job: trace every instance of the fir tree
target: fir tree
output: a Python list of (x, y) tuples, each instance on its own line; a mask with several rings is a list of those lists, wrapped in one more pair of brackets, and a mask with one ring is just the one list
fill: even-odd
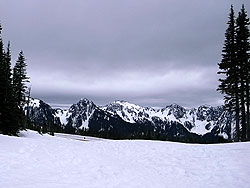
[(25, 82), (28, 81), (28, 77), (26, 75), (26, 65), (25, 60), (22, 52), (20, 53), (18, 61), (16, 64), (13, 76), (12, 77), (11, 63), (11, 59), (10, 42), (5, 52), (1, 34), (2, 29), (0, 24), (0, 132), (5, 134), (16, 135), (19, 130), (24, 126), (25, 121), (25, 117), (23, 109), (23, 105), (25, 100), (25, 88), (26, 90)]
[(4, 108), (4, 119), (5, 133), (7, 134), (16, 135), (16, 134), (18, 131), (20, 126), (19, 124), (19, 120), (18, 113), (19, 115), (19, 110), (16, 104), (15, 103), (13, 96), (13, 91), (11, 75), (11, 58), (10, 43), (8, 43), (8, 46), (5, 55), (5, 62), (6, 68), (5, 66), (6, 74), (5, 73), (6, 81), (6, 85), (5, 94), (4, 99), (5, 97), (4, 105), (3, 110)]
[(0, 38), (0, 44), (1, 48), (0, 53), (0, 131), (6, 134), (16, 135), (17, 131), (19, 130), (18, 115), (18, 109), (14, 102), (12, 85), (11, 72), (11, 60), (10, 43), (8, 43), (8, 46), (6, 52), (3, 49), (3, 45), (2, 38)]
[(4, 100), (5, 86), (5, 80), (4, 75), (5, 73), (4, 68), (5, 64), (4, 59), (4, 52), (3, 43), (1, 35), (2, 29), (1, 24), (0, 27), (0, 131), (3, 131), (4, 130), (3, 117), (3, 110), (4, 104), (5, 98)]
[(29, 77), (27, 77), (27, 73), (26, 69), (27, 67), (26, 60), (24, 56), (23, 52), (22, 50), (19, 54), (19, 56), (15, 66), (14, 65), (13, 74), (13, 85), (14, 97), (16, 102), (19, 107), (23, 107), (25, 103), (26, 99), (25, 98), (27, 86), (24, 84), (27, 82), (29, 82)]
[(26, 60), (24, 56), (23, 51), (20, 51), (18, 59), (14, 67), (13, 72), (13, 97), (15, 104), (17, 107), (16, 113), (18, 118), (18, 126), (19, 128), (23, 128), (27, 127), (27, 119), (24, 112), (24, 106), (26, 102), (26, 92), (27, 88), (26, 83), (29, 82), (29, 77), (27, 77), (27, 73), (26, 69), (27, 67)]
[(250, 35), (248, 27), (249, 23), (249, 18), (247, 17), (247, 13), (245, 9), (244, 5), (242, 5), (242, 9), (239, 13), (236, 23), (237, 23), (236, 35), (237, 51), (237, 60), (239, 64), (240, 70), (240, 107), (241, 113), (242, 135), (242, 140), (246, 140), (249, 135), (250, 137), (249, 130), (249, 120), (250, 116), (249, 111), (250, 106), (249, 103), (249, 83), (250, 79), (249, 50), (250, 50), (249, 39)]
[(235, 37), (236, 33), (235, 23), (235, 19), (233, 7), (231, 4), (231, 8), (229, 16), (228, 27), (225, 33), (225, 39), (224, 46), (222, 52), (222, 61), (218, 64), (220, 69), (221, 70), (217, 73), (219, 74), (223, 74), (224, 78), (219, 79), (220, 83), (217, 90), (224, 94), (224, 100), (226, 108), (230, 111), (235, 111), (236, 123), (236, 140), (240, 140), (239, 118), (239, 87), (238, 89), (239, 81), (239, 70), (237, 58), (236, 53), (236, 41)]
[(223, 48), (222, 61), (218, 64), (220, 69), (219, 74), (223, 74), (225, 78), (219, 79), (220, 83), (218, 89), (224, 96), (225, 105), (230, 111), (235, 111), (236, 119), (236, 123), (237, 141), (241, 140), (243, 141), (250, 138), (250, 116), (249, 112), (250, 104), (249, 105), (250, 73), (249, 50), (250, 50), (249, 39), (250, 35), (248, 27), (249, 21), (246, 11), (243, 5), (241, 10), (236, 20), (236, 25), (235, 22), (233, 7), (231, 7), (231, 12), (229, 16), (228, 28), (225, 34), (225, 43)]
[[(8, 134), (10, 131), (10, 125), (11, 123), (9, 119), (8, 118), (9, 112), (10, 110), (8, 104), (9, 104), (9, 100), (12, 96), (11, 97), (12, 93), (10, 90), (11, 88), (11, 77), (10, 58), (10, 45), (8, 45), (7, 52), (8, 53), (5, 53), (3, 43), (1, 35), (0, 38), (0, 84), (0, 127), (1, 131), (5, 134)], [(0, 25), (0, 35), (2, 29)]]

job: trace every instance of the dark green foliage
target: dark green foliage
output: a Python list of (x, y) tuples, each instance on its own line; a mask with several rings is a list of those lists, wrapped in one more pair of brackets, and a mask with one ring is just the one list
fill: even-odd
[(250, 75), (249, 77), (250, 71), (249, 52), (250, 48), (249, 39), (250, 35), (248, 25), (249, 27), (249, 19), (248, 19), (246, 11), (243, 5), (241, 10), (236, 21), (237, 25), (236, 33), (237, 53), (237, 59), (239, 64), (240, 70), (240, 102), (242, 129), (242, 140), (246, 140), (249, 135), (247, 135), (247, 131), (249, 128), (249, 83)]
[(1, 36), (0, 37), (0, 131), (1, 131), (5, 134), (10, 134), (15, 135), (19, 128), (18, 122), (18, 118), (19, 110), (15, 104), (13, 98), (13, 94), (11, 78), (11, 60), (10, 45), (9, 43), (6, 52), (4, 50), (3, 44)]
[(6, 82), (5, 73), (6, 75), (5, 69), (6, 65), (5, 63), (3, 42), (2, 40), (1, 33), (2, 29), (0, 24), (0, 130), (4, 131), (5, 128), (3, 124), (4, 118), (4, 112), (5, 100), (6, 86)]
[[(64, 132), (70, 134), (76, 134), (76, 130), (73, 126), (68, 124), (69, 125), (66, 125), (63, 131)], [(83, 134), (84, 134), (84, 133), (83, 132)]]
[(13, 73), (13, 85), (14, 97), (16, 102), (18, 106), (23, 107), (25, 103), (26, 99), (25, 98), (25, 93), (26, 95), (27, 86), (24, 84), (27, 82), (29, 82), (29, 78), (27, 77), (26, 66), (27, 68), (26, 60), (24, 56), (23, 52), (22, 50), (19, 54), (19, 56), (16, 65), (14, 66)]
[(236, 33), (235, 18), (234, 13), (233, 6), (231, 6), (231, 11), (229, 15), (228, 27), (225, 34), (225, 38), (224, 46), (222, 52), (222, 61), (218, 64), (220, 69), (221, 70), (217, 73), (220, 74), (224, 74), (224, 78), (220, 79), (219, 78), (220, 84), (217, 90), (224, 94), (225, 107), (230, 111), (235, 111), (236, 123), (236, 140), (239, 140), (240, 133), (239, 124), (239, 86), (238, 88), (239, 82), (239, 70), (237, 58), (236, 53), (236, 38), (235, 40)]
[(10, 43), (9, 43), (6, 51), (4, 51), (4, 48), (1, 35), (1, 25), (0, 27), (0, 131), (4, 134), (16, 135), (18, 131), (24, 127), (26, 120), (24, 113), (24, 112), (21, 106), (17, 104), (17, 102), (15, 98), (15, 93), (14, 86), (12, 80), (11, 60)]
[(223, 78), (219, 79), (220, 83), (217, 90), (224, 94), (224, 99), (226, 108), (231, 111), (235, 112), (236, 128), (236, 141), (245, 140), (250, 136), (247, 132), (249, 131), (249, 107), (250, 109), (249, 102), (250, 66), (249, 63), (249, 36), (250, 36), (248, 27), (249, 21), (246, 11), (243, 4), (241, 11), (235, 21), (233, 6), (231, 6), (231, 11), (229, 16), (228, 27), (225, 34), (225, 41), (224, 46), (222, 52), (222, 61), (218, 64), (220, 69), (221, 70), (217, 73), (225, 75)]

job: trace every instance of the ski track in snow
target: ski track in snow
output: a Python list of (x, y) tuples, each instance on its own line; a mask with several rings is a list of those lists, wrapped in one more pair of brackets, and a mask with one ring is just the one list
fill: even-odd
[(250, 187), (250, 143), (238, 143), (209, 145), (189, 144), (155, 141), (131, 140), (116, 141), (86, 137), (86, 142), (80, 140), (84, 137), (60, 134), (55, 137), (47, 135), (42, 136), (33, 131), (21, 132), (21, 137), (13, 137), (0, 135), (0, 184), (2, 188), (176, 188), (180, 187), (203, 188), (228, 187), (226, 188)]

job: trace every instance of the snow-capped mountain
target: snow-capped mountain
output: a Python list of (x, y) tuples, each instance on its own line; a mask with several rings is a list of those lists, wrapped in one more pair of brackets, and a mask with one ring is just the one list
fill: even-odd
[(50, 130), (53, 129), (59, 131), (62, 129), (56, 129), (55, 125), (61, 125), (61, 120), (57, 115), (57, 110), (54, 109), (49, 105), (41, 100), (32, 98), (31, 99), (30, 97), (29, 102), (24, 108), (26, 115), (29, 117), (30, 123), (34, 123), (32, 127), (40, 131), (47, 132), (50, 128)]
[(225, 130), (225, 128), (230, 127), (232, 121), (232, 117), (222, 106), (214, 107), (208, 105), (204, 105), (197, 108), (187, 109), (176, 104), (172, 104), (161, 109), (156, 109), (148, 107), (143, 107), (124, 101), (116, 101), (108, 105), (102, 108), (102, 109), (107, 111), (113, 114), (117, 114), (125, 121), (132, 123), (150, 121), (156, 126), (159, 120), (168, 124), (172, 122), (177, 122), (181, 124), (191, 132), (196, 134), (203, 135), (212, 131), (216, 127), (221, 127), (219, 134), (227, 138), (230, 134), (230, 130)]
[(64, 110), (60, 115), (60, 111), (62, 110), (57, 110), (57, 115), (61, 120), (61, 122), (65, 125), (67, 125), (69, 123), (74, 127), (78, 129), (88, 129), (89, 121), (89, 119), (93, 114), (97, 107), (93, 102), (88, 100), (89, 99), (82, 99), (77, 103), (72, 105), (69, 109), (70, 110)]
[(225, 110), (222, 106), (216, 107), (205, 105), (190, 110), (176, 104), (169, 105), (161, 109), (157, 109), (149, 107), (144, 107), (124, 101), (116, 101), (105, 106), (98, 106), (91, 101), (85, 98), (74, 104), (67, 110), (53, 109), (48, 105), (46, 106), (44, 102), (36, 100), (31, 101), (29, 105), (34, 113), (30, 114), (32, 120), (49, 120), (55, 124), (57, 123), (63, 129), (71, 129), (79, 133), (83, 133), (102, 137), (125, 138), (142, 138), (165, 139), (187, 141), (195, 141), (201, 139), (211, 140), (222, 137), (225, 139), (232, 139), (233, 132), (231, 128), (234, 124), (233, 115)]

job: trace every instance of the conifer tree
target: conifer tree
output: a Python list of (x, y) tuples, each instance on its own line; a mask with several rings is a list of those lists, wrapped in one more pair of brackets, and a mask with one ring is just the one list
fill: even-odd
[(26, 60), (24, 56), (23, 52), (22, 50), (19, 54), (19, 56), (15, 66), (14, 65), (13, 74), (13, 85), (14, 97), (16, 102), (19, 107), (23, 107), (25, 103), (26, 100), (25, 97), (27, 87), (24, 83), (29, 82), (29, 77), (27, 77), (27, 73), (26, 69), (27, 67)]
[(225, 33), (225, 39), (224, 46), (222, 52), (222, 61), (218, 64), (220, 69), (221, 70), (217, 73), (219, 74), (223, 74), (224, 78), (219, 79), (220, 83), (217, 90), (224, 94), (224, 99), (225, 105), (227, 110), (231, 111), (235, 111), (236, 125), (236, 140), (240, 140), (239, 116), (239, 87), (238, 89), (239, 81), (239, 70), (236, 53), (236, 41), (235, 37), (236, 33), (235, 23), (235, 19), (233, 7), (231, 4), (230, 14), (229, 15), (228, 27)]
[(3, 122), (3, 115), (4, 99), (4, 95), (5, 91), (4, 90), (5, 86), (4, 82), (5, 84), (4, 77), (4, 54), (3, 43), (1, 35), (2, 29), (1, 24), (0, 27), (0, 131), (3, 131), (4, 127)]
[(229, 17), (228, 28), (225, 34), (225, 43), (223, 48), (222, 61), (218, 64), (220, 69), (219, 74), (223, 74), (225, 78), (219, 79), (220, 83), (218, 90), (224, 95), (225, 106), (229, 109), (235, 112), (236, 120), (236, 124), (237, 140), (240, 141), (240, 140), (245, 141), (246, 139), (250, 139), (250, 113), (249, 115), (250, 107), (249, 101), (250, 93), (250, 70), (249, 53), (250, 47), (249, 40), (250, 34), (248, 26), (249, 26), (249, 21), (244, 5), (243, 5), (241, 10), (235, 22), (233, 7), (231, 7), (231, 12)]
[[(12, 86), (11, 71), (11, 60), (10, 43), (8, 43), (8, 46), (6, 52), (4, 50), (2, 39), (0, 36), (0, 49), (1, 47), (0, 54), (0, 131), (5, 134), (8, 134), (15, 135), (19, 129), (18, 119), (17, 112), (17, 107), (14, 102)], [(0, 33), (1, 31), (1, 26), (0, 28)]]
[[(7, 53), (5, 53), (3, 43), (1, 35), (0, 37), (0, 80), (0, 128), (3, 133), (7, 134), (9, 131), (9, 123), (7, 120), (8, 109), (7, 107), (8, 103), (9, 89), (11, 84), (10, 77), (10, 73), (11, 73), (9, 60), (10, 54), (9, 47), (8, 45)], [(0, 27), (0, 36), (2, 29), (0, 25)], [(7, 54), (8, 52), (8, 56)]]
[(248, 28), (249, 24), (249, 18), (247, 17), (247, 13), (243, 4), (241, 10), (239, 13), (238, 17), (236, 21), (237, 27), (236, 32), (237, 54), (237, 60), (239, 64), (240, 70), (240, 109), (241, 113), (242, 135), (242, 140), (246, 140), (249, 135), (250, 137), (249, 130), (250, 117), (249, 110), (250, 106), (249, 101), (249, 93), (250, 85), (249, 87), (250, 75), (249, 54), (250, 46), (249, 41), (250, 33)]
[(4, 121), (5, 119), (4, 123), (7, 130), (7, 134), (16, 135), (16, 134), (20, 129), (22, 126), (21, 118), (22, 110), (23, 109), (18, 108), (18, 107), (15, 102), (13, 95), (13, 90), (11, 74), (11, 60), (10, 43), (8, 43), (8, 46), (5, 54), (6, 72), (6, 82), (7, 80), (5, 95), (5, 104), (4, 108), (5, 112), (3, 113), (5, 114)]
[(10, 47), (10, 43), (9, 41), (7, 49), (4, 55), (5, 65), (5, 83), (6, 81), (5, 87), (5, 91), (4, 95), (5, 103), (10, 100), (11, 97), (12, 99), (12, 93), (13, 95), (12, 89), (11, 68), (11, 56)]
[(17, 107), (17, 111), (16, 112), (18, 119), (18, 127), (21, 128), (25, 128), (27, 123), (27, 120), (25, 116), (24, 110), (24, 106), (26, 102), (26, 88), (27, 90), (26, 82), (29, 82), (29, 77), (27, 77), (27, 73), (26, 69), (27, 67), (26, 60), (24, 56), (23, 51), (21, 51), (18, 58), (13, 70), (13, 95), (14, 101)]

